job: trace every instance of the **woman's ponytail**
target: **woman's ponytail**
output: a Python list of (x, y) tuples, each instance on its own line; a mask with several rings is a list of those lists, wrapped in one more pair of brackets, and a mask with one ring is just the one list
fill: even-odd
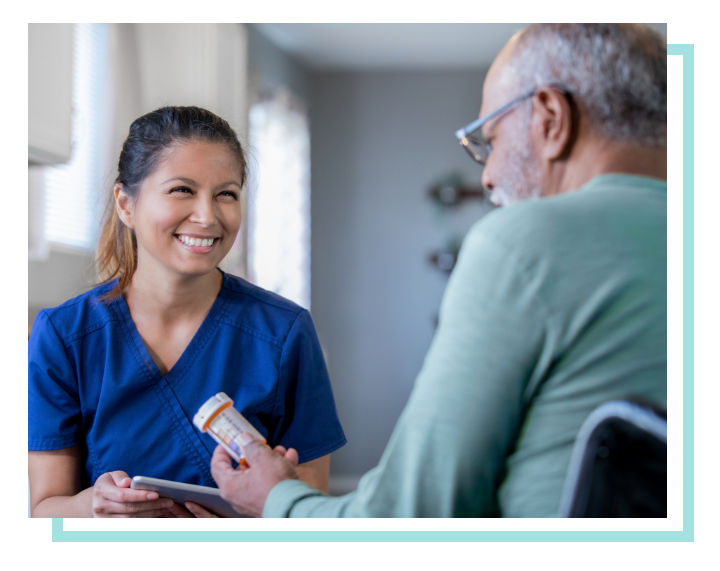
[(103, 283), (119, 278), (118, 284), (102, 299), (118, 297), (129, 285), (137, 266), (137, 245), (134, 232), (121, 221), (118, 215), (113, 193), (107, 206), (96, 252), (96, 268), (99, 280)]

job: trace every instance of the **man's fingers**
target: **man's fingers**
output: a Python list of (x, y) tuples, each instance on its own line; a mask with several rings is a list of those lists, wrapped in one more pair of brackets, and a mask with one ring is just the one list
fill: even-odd
[(211, 473), (218, 486), (220, 481), (225, 481), (230, 474), (234, 471), (232, 467), (232, 459), (228, 453), (218, 444), (213, 454), (211, 461)]
[(284, 458), (290, 462), (295, 466), (298, 466), (299, 462), (299, 457), (297, 452), (294, 448), (290, 448), (284, 455)]
[(268, 446), (263, 442), (255, 438), (255, 436), (248, 432), (244, 432), (239, 437), (241, 449), (245, 458), (250, 466), (252, 466), (254, 458), (262, 457), (263, 454), (272, 452)]

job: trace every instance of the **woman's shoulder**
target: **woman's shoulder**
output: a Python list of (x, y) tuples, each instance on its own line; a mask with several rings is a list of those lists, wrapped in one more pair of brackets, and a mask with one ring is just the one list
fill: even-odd
[(308, 312), (295, 302), (253, 284), (242, 278), (229, 274), (225, 274), (224, 288), (228, 290), (229, 306), (226, 313), (230, 319), (256, 330), (261, 329), (279, 339), (284, 339), (289, 331), (296, 321), (312, 323)]
[(110, 308), (112, 301), (101, 299), (115, 286), (115, 281), (96, 286), (85, 292), (55, 307), (42, 309), (35, 318), (32, 329), (41, 328), (51, 326), (62, 340), (67, 341), (82, 335), (88, 331), (95, 330), (114, 318), (114, 314)]
[(232, 292), (231, 296), (237, 300), (242, 300), (248, 303), (257, 304), (265, 307), (269, 310), (275, 309), (281, 312), (286, 312), (295, 316), (304, 311), (302, 307), (296, 303), (275, 293), (253, 284), (244, 279), (234, 275), (225, 273), (225, 278), (224, 287)]

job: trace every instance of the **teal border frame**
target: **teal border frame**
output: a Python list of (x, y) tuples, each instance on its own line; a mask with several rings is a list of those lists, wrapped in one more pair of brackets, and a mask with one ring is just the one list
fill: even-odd
[(694, 542), (694, 536), (694, 44), (669, 44), (667, 54), (683, 56), (683, 527), (682, 531), (419, 531), (151, 531), (63, 531), (63, 518), (52, 518), (52, 542), (59, 542)]

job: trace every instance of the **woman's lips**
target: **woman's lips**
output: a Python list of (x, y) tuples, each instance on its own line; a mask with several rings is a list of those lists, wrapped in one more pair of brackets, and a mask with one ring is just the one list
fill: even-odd
[[(190, 245), (183, 241), (179, 235), (175, 235), (176, 241), (185, 249), (195, 253), (208, 253), (214, 250), (220, 240), (219, 238), (214, 238), (212, 245), (208, 246), (196, 245)], [(197, 239), (198, 243), (201, 240)]]

